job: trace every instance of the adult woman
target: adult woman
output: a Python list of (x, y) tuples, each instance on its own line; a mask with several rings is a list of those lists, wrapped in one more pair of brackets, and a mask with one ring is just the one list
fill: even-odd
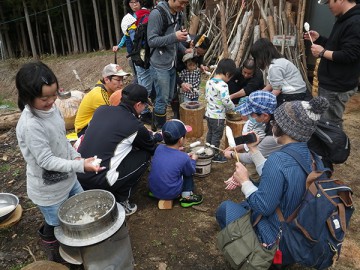
[(263, 89), (269, 91), (270, 91), (277, 96), (277, 102), (279, 107), (284, 101), (303, 100), (306, 96), (306, 85), (301, 74), (294, 64), (282, 56), (277, 50), (270, 40), (265, 38), (261, 38), (253, 44), (250, 52), (256, 63), (257, 67), (263, 70), (268, 68), (268, 78), (269, 84)]
[[(272, 248), (277, 241), (280, 231), (280, 223), (275, 210), (279, 207), (285, 218), (289, 217), (300, 203), (305, 190), (305, 186), (306, 174), (294, 158), (291, 157), (280, 149), (269, 156), (262, 169), (262, 173), (259, 186), (257, 187), (250, 181), (246, 168), (240, 163), (236, 163), (236, 169), (231, 180), (235, 185), (241, 186), (242, 193), (245, 195), (246, 201), (239, 204), (229, 201), (223, 202), (218, 209), (216, 215), (217, 220), (222, 228), (245, 214), (249, 208), (253, 211), (253, 221), (257, 216), (262, 215), (261, 219), (254, 228), (260, 242), (264, 247)], [(309, 150), (306, 143), (316, 128), (316, 124), (320, 118), (322, 113), (329, 107), (328, 102), (325, 98), (317, 97), (308, 102), (304, 101), (298, 101), (286, 102), (276, 109), (274, 113), (273, 130), (274, 137), (279, 143), (284, 145), (282, 149), (288, 148), (294, 150), (307, 162), (310, 172), (313, 161), (315, 161), (317, 170), (322, 170), (323, 166), (321, 161), (316, 155), (312, 155)], [(279, 246), (283, 253), (283, 261), (285, 265), (293, 262), (287, 250), (286, 246)]]

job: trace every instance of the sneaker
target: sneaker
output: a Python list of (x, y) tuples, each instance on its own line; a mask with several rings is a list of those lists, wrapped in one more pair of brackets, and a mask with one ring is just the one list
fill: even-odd
[(127, 201), (121, 202), (120, 203), (124, 208), (126, 217), (127, 216), (129, 216), (133, 214), (137, 211), (137, 205), (133, 203), (130, 203), (129, 200), (125, 200)]
[(219, 163), (226, 163), (227, 161), (227, 159), (223, 156), (219, 154), (220, 155), (215, 155), (212, 160), (212, 162)]
[(203, 199), (201, 195), (197, 195), (193, 194), (188, 197), (182, 197), (179, 201), (181, 206), (185, 208), (190, 207), (194, 205), (197, 205), (202, 203)]

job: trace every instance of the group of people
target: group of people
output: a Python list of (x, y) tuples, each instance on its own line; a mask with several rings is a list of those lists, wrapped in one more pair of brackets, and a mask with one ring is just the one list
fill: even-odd
[[(129, 74), (116, 64), (107, 65), (102, 72), (102, 78), (84, 99), (79, 108), (79, 115), (83, 114), (83, 118), (77, 117), (75, 124), (76, 133), (83, 136), (77, 151), (67, 141), (64, 123), (60, 111), (54, 104), (58, 94), (59, 82), (50, 68), (41, 62), (28, 63), (21, 67), (16, 76), (16, 86), (18, 90), (18, 105), (22, 112), (16, 130), (19, 147), (27, 164), (27, 190), (29, 198), (39, 207), (45, 221), (39, 232), (51, 260), (62, 261), (56, 248), (58, 244), (54, 235), (54, 227), (59, 226), (57, 213), (61, 204), (70, 197), (87, 189), (99, 188), (111, 191), (118, 202), (122, 204), (128, 216), (137, 210), (137, 205), (128, 201), (142, 176), (151, 163), (149, 178), (150, 195), (160, 199), (179, 199), (181, 206), (186, 208), (203, 202), (202, 196), (194, 193), (194, 174), (197, 155), (182, 152), (189, 126), (176, 119), (166, 121), (166, 107), (172, 100), (176, 79), (177, 51), (195, 53), (192, 49), (188, 51), (181, 42), (186, 40), (187, 32), (181, 30), (181, 24), (176, 23), (189, 0), (169, 0), (158, 3), (168, 12), (169, 27), (164, 34), (160, 35), (162, 19), (160, 11), (150, 11), (148, 39), (150, 47), (155, 48), (150, 60), (149, 70), (156, 92), (156, 98), (152, 119), (158, 132), (147, 129), (139, 119), (148, 106), (149, 89), (141, 83), (141, 72), (137, 72), (139, 83), (131, 83), (122, 90), (120, 96), (112, 103), (111, 98), (122, 86), (123, 78)], [(313, 30), (304, 36), (307, 40), (311, 38), (316, 42), (311, 48), (314, 55), (322, 58), (319, 69), (320, 96), (305, 102), (306, 88), (299, 72), (292, 63), (281, 56), (269, 40), (261, 39), (254, 43), (251, 52), (253, 59), (246, 60), (241, 68), (237, 68), (232, 59), (222, 59), (217, 65), (214, 76), (207, 81), (205, 93), (208, 130), (206, 141), (218, 148), (224, 131), (226, 110), (236, 110), (249, 119), (244, 132), (255, 132), (258, 137), (256, 144), (241, 145), (215, 154), (214, 161), (219, 162), (238, 156), (241, 162), (254, 164), (259, 179), (256, 183), (246, 167), (238, 161), (234, 174), (226, 181), (227, 189), (241, 188), (246, 200), (240, 204), (228, 201), (221, 204), (216, 213), (217, 220), (222, 229), (251, 209), (253, 217), (263, 215), (254, 229), (264, 247), (272, 248), (279, 233), (279, 220), (274, 210), (279, 206), (285, 218), (297, 207), (304, 193), (306, 176), (295, 160), (281, 151), (282, 147), (294, 149), (308, 162), (309, 170), (314, 161), (319, 171), (324, 167), (320, 159), (309, 151), (306, 143), (322, 116), (341, 125), (345, 103), (356, 90), (360, 71), (360, 6), (350, 0), (331, 0), (326, 3), (338, 18), (330, 38), (326, 39)], [(260, 69), (269, 69), (268, 85), (264, 85)], [(292, 263), (291, 257), (282, 246), (284, 264)], [(186, 82), (180, 81), (183, 90), (190, 89)], [(103, 160), (100, 165), (94, 164), (95, 156)], [(138, 1), (130, 0), (128, 4), (132, 6), (138, 5)], [(189, 70), (194, 65), (185, 58)], [(179, 76), (179, 81), (186, 77)]]

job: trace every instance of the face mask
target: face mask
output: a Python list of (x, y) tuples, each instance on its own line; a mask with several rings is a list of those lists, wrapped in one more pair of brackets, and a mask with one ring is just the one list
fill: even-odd
[(256, 119), (252, 117), (249, 115), (248, 117), (248, 121), (249, 119), (251, 123), (256, 124), (257, 123)]

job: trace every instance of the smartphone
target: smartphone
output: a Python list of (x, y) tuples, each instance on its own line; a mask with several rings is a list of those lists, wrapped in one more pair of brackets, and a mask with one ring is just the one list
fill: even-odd
[(256, 142), (257, 138), (255, 133), (248, 133), (250, 134), (240, 136), (233, 139), (235, 139), (236, 146), (237, 145), (251, 143)]

